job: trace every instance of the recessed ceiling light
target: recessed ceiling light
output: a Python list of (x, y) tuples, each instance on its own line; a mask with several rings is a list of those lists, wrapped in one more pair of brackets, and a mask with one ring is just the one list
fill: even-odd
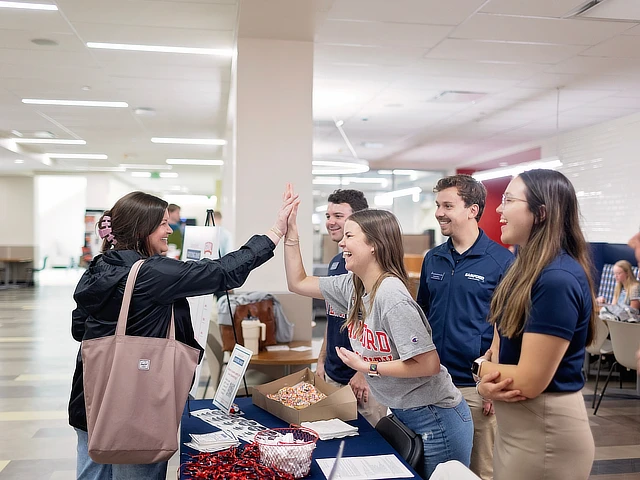
[(31, 42), (37, 45), (42, 46), (54, 46), (58, 45), (58, 42), (54, 40), (45, 38), (36, 38), (31, 40)]
[(23, 164), (24, 162), (24, 160), (20, 159), (15, 159), (14, 162), (16, 164)]
[(129, 44), (106, 43), (97, 42), (87, 42), (87, 47), (97, 49), (121, 50), (149, 52), (170, 53), (207, 55), (211, 55), (229, 57), (233, 56), (233, 49), (227, 49), (194, 48), (190, 47), (167, 46), (151, 45)]
[(362, 142), (361, 145), (366, 148), (379, 149), (384, 147), (384, 145), (383, 143), (375, 142)]
[(132, 177), (143, 178), (150, 178), (152, 174), (150, 173), (152, 172), (144, 171), (135, 171), (130, 173)]
[(220, 166), (224, 164), (224, 160), (216, 160), (194, 159), (188, 159), (173, 158), (165, 160), (167, 164), (184, 165), (210, 166)]
[(72, 145), (85, 145), (87, 141), (81, 140), (73, 139), (61, 139), (39, 138), (17, 138), (12, 141), (21, 144), (49, 144)]
[(150, 141), (154, 143), (167, 144), (173, 144), (196, 145), (226, 145), (227, 141), (223, 139), (201, 139), (179, 138), (153, 137)]
[(39, 99), (22, 99), (22, 102), (26, 104), (45, 105), (70, 106), (95, 107), (122, 108), (127, 108), (128, 104), (126, 102), (110, 101), (90, 101), (68, 100)]
[(173, 166), (167, 165), (161, 165), (141, 164), (120, 164), (119, 166), (126, 169), (152, 170), (171, 170)]
[(12, 8), (21, 9), (44, 10), (54, 11), (58, 10), (57, 6), (52, 4), (46, 4), (26, 3), (18, 2), (0, 1), (0, 8)]
[(105, 160), (109, 157), (105, 154), (84, 154), (80, 153), (76, 154), (54, 153), (45, 153), (45, 155), (52, 159), (78, 159), (101, 160)]

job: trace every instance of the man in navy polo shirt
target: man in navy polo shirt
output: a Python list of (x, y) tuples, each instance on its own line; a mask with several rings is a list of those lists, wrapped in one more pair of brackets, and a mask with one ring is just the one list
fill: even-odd
[[(346, 330), (340, 330), (345, 320), (344, 316), (334, 314), (331, 305), (327, 302), (327, 323), (324, 340), (318, 359), (316, 373), (323, 378), (330, 384), (338, 386), (350, 385), (358, 401), (358, 410), (373, 427), (379, 419), (386, 415), (387, 407), (379, 404), (371, 394), (364, 374), (357, 372), (344, 364), (336, 352), (336, 347), (345, 347), (351, 350), (350, 342)], [(368, 208), (368, 203), (362, 192), (355, 190), (343, 190), (339, 189), (328, 196), (328, 205), (326, 215), (326, 227), (329, 235), (334, 242), (340, 242), (343, 237), (343, 227), (348, 217), (354, 212)], [(341, 252), (329, 262), (328, 276), (346, 274), (345, 261)]]
[(486, 190), (482, 184), (468, 175), (455, 175), (440, 179), (434, 189), (436, 196), (436, 215), (442, 234), (449, 237), (448, 241), (429, 251), (423, 262), (417, 300), (424, 311), (433, 330), (433, 340), (439, 354), (441, 363), (447, 368), (455, 384), (460, 390), (471, 408), (474, 424), (474, 441), (471, 459), (471, 470), (484, 480), (493, 479), (493, 449), (496, 425), (492, 404), (483, 401), (476, 391), (471, 369), (473, 361), (489, 349), (493, 335), (493, 328), (487, 321), (492, 294), (514, 258), (512, 253), (487, 237), (478, 225), (485, 206)]

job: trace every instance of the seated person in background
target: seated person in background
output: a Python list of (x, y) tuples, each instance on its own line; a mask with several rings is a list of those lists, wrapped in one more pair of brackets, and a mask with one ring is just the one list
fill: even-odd
[[(613, 272), (616, 282), (613, 299), (611, 304), (623, 307), (629, 306), (636, 314), (640, 309), (640, 283), (635, 277), (630, 263), (625, 260), (620, 260), (613, 265)], [(597, 298), (597, 302), (603, 304), (607, 303), (605, 298), (601, 296)]]

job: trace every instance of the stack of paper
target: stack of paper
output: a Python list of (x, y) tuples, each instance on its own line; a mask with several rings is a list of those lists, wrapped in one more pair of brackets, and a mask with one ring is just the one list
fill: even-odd
[(233, 433), (225, 431), (219, 431), (211, 433), (197, 435), (195, 434), (190, 434), (192, 441), (188, 443), (185, 443), (185, 445), (201, 452), (215, 452), (239, 445), (238, 438)]
[(332, 420), (327, 420), (311, 422), (302, 422), (301, 426), (308, 428), (318, 433), (321, 440), (327, 440), (335, 438), (339, 438), (358, 435), (358, 427), (352, 426), (339, 419), (330, 419)]

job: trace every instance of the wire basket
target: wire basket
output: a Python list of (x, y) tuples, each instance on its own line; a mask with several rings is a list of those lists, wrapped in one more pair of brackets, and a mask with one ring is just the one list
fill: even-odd
[[(312, 460), (312, 453), (319, 438), (318, 434), (312, 430), (302, 427), (291, 426), (286, 428), (275, 428), (258, 432), (254, 439), (259, 448), (261, 463), (269, 467), (277, 468), (293, 475), (296, 479), (305, 477), (309, 473)], [(282, 441), (287, 439), (282, 437), (290, 433), (293, 438), (293, 442)]]

